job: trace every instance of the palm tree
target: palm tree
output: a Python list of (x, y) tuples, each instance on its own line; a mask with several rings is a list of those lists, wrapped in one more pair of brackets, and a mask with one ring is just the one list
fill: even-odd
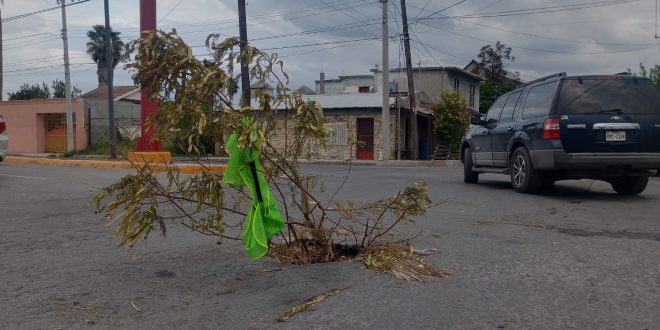
[[(90, 39), (87, 43), (87, 53), (91, 55), (92, 59), (97, 65), (97, 71), (99, 86), (107, 85), (107, 71), (106, 54), (105, 31), (105, 25), (94, 25), (92, 30), (88, 31), (87, 35)], [(111, 33), (112, 51), (112, 68), (114, 69), (120, 61), (121, 52), (124, 46), (124, 42), (119, 37), (120, 32), (115, 32), (110, 28)]]

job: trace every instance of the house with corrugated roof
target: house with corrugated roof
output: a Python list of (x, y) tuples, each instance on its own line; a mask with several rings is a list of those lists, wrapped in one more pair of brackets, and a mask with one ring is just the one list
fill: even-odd
[[(328, 126), (334, 133), (327, 139), (325, 147), (317, 148), (315, 157), (325, 159), (343, 159), (377, 160), (385, 157), (383, 152), (387, 152), (390, 159), (410, 159), (415, 148), (421, 160), (431, 159), (436, 143), (433, 132), (432, 106), (440, 102), (442, 93), (446, 91), (457, 91), (467, 102), (471, 111), (479, 113), (479, 87), (480, 77), (457, 67), (423, 67), (414, 69), (413, 78), (415, 83), (416, 107), (416, 116), (412, 115), (410, 103), (407, 96), (407, 77), (405, 69), (397, 68), (390, 70), (390, 82), (385, 89), (382, 85), (382, 70), (373, 69), (371, 75), (342, 75), (335, 79), (326, 79), (325, 74), (320, 73), (320, 79), (316, 80), (316, 95), (299, 94), (305, 100), (316, 101), (323, 107)], [(382, 145), (382, 91), (390, 93), (390, 150), (384, 151)], [(413, 146), (412, 139), (412, 120), (416, 120), (418, 143)]]
[[(135, 139), (139, 137), (141, 120), (141, 110), (140, 106), (141, 96), (140, 87), (136, 86), (113, 86), (113, 93), (115, 118), (118, 136), (125, 139)], [(84, 105), (85, 121), (87, 125), (89, 142), (92, 147), (104, 141), (109, 141), (109, 127), (108, 92), (107, 86), (102, 86), (82, 95)]]

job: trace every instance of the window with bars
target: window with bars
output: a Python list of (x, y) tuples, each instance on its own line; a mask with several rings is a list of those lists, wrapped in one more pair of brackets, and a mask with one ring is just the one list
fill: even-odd
[(347, 123), (329, 123), (325, 125), (332, 130), (328, 135), (326, 139), (326, 145), (347, 145)]

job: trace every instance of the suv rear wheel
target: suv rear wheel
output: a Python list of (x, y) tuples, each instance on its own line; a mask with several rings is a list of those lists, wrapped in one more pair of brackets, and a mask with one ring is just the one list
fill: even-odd
[(534, 169), (528, 150), (524, 147), (518, 147), (514, 152), (510, 162), (510, 167), (511, 181), (514, 191), (522, 193), (535, 193), (539, 191), (543, 185), (544, 179), (542, 173)]
[(612, 187), (618, 194), (623, 195), (635, 195), (639, 194), (644, 191), (648, 184), (649, 180), (649, 176), (624, 176), (611, 182)]
[(473, 163), (471, 154), (471, 150), (469, 147), (464, 149), (463, 155), (464, 171), (464, 182), (467, 183), (474, 183), (474, 184), (478, 183), (479, 173), (472, 171)]

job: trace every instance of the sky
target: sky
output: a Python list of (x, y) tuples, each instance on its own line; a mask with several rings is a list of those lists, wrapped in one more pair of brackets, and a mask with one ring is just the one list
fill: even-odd
[[(660, 45), (656, 37), (656, 0), (407, 0), (407, 10), (410, 22), (412, 59), (414, 66), (450, 66), (463, 67), (476, 58), (482, 46), (500, 41), (512, 47), (515, 60), (507, 63), (506, 69), (519, 72), (523, 80), (531, 80), (544, 75), (560, 72), (571, 74), (612, 74), (630, 69), (638, 71), (640, 61), (648, 66), (660, 64)], [(248, 35), (252, 45), (279, 54), (284, 61), (292, 90), (304, 85), (312, 87), (322, 70), (328, 79), (343, 75), (366, 74), (381, 63), (381, 4), (374, 0), (247, 0)], [(36, 84), (64, 78), (61, 14), (61, 10), (52, 10), (24, 18), (3, 22), (4, 56), (4, 93), (16, 91), (22, 83)], [(203, 46), (207, 34), (218, 33), (228, 37), (238, 35), (236, 0), (157, 0), (158, 29), (166, 30), (175, 29), (200, 57), (209, 54)], [(72, 84), (86, 92), (97, 87), (96, 66), (86, 52), (87, 32), (94, 24), (104, 24), (103, 0), (91, 1), (67, 7), (67, 16)], [(126, 41), (134, 40), (139, 34), (139, 0), (110, 0), (111, 27)], [(401, 37), (402, 31), (399, 0), (389, 0), (390, 67), (405, 66)], [(58, 6), (56, 0), (6, 0), (2, 10), (2, 20), (26, 13)], [(120, 63), (115, 70), (115, 85), (132, 85), (131, 75)]]

